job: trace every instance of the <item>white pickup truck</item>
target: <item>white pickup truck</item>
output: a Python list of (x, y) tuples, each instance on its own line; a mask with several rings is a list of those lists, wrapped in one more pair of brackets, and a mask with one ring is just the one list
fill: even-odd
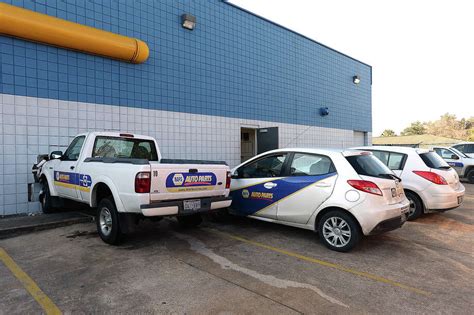
[(136, 222), (142, 217), (152, 217), (177, 216), (178, 221), (185, 226), (196, 226), (202, 221), (200, 213), (230, 206), (232, 200), (229, 196), (231, 179), (229, 168), (225, 162), (162, 159), (155, 139), (145, 136), (112, 132), (91, 132), (76, 136), (65, 152), (54, 151), (44, 160), (33, 166), (33, 173), (42, 186), (39, 199), (44, 212), (51, 212), (64, 198), (88, 204), (92, 208), (97, 208), (96, 220), (98, 233), (104, 242), (115, 245), (121, 241), (123, 234), (129, 233)]

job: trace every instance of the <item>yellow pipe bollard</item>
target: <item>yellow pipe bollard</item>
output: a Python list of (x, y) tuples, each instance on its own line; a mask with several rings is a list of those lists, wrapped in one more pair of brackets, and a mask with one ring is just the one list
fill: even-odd
[(111, 58), (133, 63), (142, 63), (147, 60), (149, 53), (149, 49), (146, 43), (138, 39), (124, 36), (106, 31), (72, 22), (3, 3), (0, 3), (0, 34), (21, 38), (27, 40), (46, 44), (87, 53)]

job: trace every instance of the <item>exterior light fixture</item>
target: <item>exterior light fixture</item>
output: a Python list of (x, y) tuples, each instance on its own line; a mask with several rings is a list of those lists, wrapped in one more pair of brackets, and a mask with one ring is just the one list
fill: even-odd
[(182, 27), (189, 30), (193, 30), (195, 28), (196, 22), (196, 17), (192, 15), (188, 14), (183, 14), (182, 13), (181, 18)]
[(321, 107), (320, 110), (320, 114), (321, 116), (325, 116), (329, 115), (329, 111), (328, 107)]
[(361, 82), (361, 79), (359, 75), (354, 75), (352, 79), (353, 79), (353, 83), (357, 85)]

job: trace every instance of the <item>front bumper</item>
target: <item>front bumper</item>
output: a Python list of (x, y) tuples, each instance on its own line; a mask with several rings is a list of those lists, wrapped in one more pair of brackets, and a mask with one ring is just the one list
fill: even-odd
[(230, 196), (226, 197), (197, 198), (201, 200), (201, 208), (193, 211), (184, 211), (183, 200), (178, 200), (166, 201), (143, 205), (139, 206), (143, 215), (148, 217), (159, 216), (189, 215), (190, 214), (208, 212), (217, 209), (222, 208), (229, 207), (233, 199)]

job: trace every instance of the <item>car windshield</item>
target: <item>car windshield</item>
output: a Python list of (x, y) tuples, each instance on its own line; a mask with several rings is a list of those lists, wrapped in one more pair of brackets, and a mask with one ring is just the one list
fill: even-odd
[(460, 156), (464, 158), (469, 158), (468, 156), (455, 148), (454, 149), (453, 147), (449, 149), (451, 150)]
[(382, 178), (392, 179), (396, 178), (391, 170), (377, 158), (371, 154), (363, 154), (359, 155), (347, 156), (346, 158), (351, 165), (358, 174), (368, 176)]
[(438, 169), (449, 169), (450, 167), (438, 154), (432, 151), (424, 153), (419, 154), (419, 155), (425, 164), (427, 166), (431, 168)]

